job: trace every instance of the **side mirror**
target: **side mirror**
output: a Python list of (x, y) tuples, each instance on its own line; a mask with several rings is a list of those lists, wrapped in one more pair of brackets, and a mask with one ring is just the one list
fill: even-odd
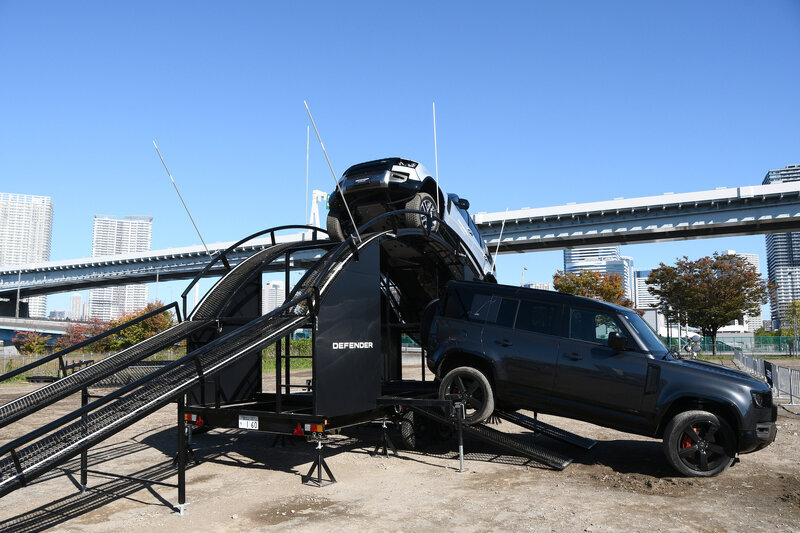
[(608, 346), (614, 350), (619, 352), (625, 350), (627, 342), (626, 337), (621, 334), (617, 332), (610, 332), (608, 338)]
[(456, 206), (460, 209), (464, 210), (468, 210), (470, 207), (470, 203), (467, 199), (461, 198), (456, 202)]

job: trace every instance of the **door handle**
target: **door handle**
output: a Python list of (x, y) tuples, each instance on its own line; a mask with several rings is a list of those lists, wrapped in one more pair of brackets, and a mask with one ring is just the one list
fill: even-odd
[(513, 344), (512, 342), (507, 339), (503, 339), (501, 340), (495, 340), (495, 344), (497, 344), (504, 347), (512, 346)]
[(575, 361), (580, 360), (584, 357), (583, 356), (577, 353), (574, 352), (570, 353), (565, 353), (564, 356), (565, 357), (569, 359)]

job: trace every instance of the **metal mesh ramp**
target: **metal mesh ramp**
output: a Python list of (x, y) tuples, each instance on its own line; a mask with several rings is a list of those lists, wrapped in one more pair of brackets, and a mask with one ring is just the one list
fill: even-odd
[[(464, 425), (462, 429), (464, 434), (503, 449), (514, 454), (518, 454), (558, 470), (562, 470), (572, 463), (573, 459), (523, 441), (513, 435), (496, 430), (485, 425), (468, 426)], [(456, 422), (452, 418), (445, 416), (440, 412), (427, 408), (411, 406), (414, 411), (439, 423), (450, 426), (455, 426)]]
[(516, 412), (508, 412), (497, 410), (493, 413), (500, 418), (508, 421), (537, 433), (586, 450), (590, 450), (597, 444), (596, 440), (583, 437)]
[(228, 298), (250, 274), (283, 255), (294, 246), (297, 246), (296, 241), (272, 246), (254, 254), (240, 263), (217, 282), (200, 302), (190, 318), (194, 320), (210, 319), (215, 317), (222, 309)]
[(243, 355), (267, 346), (307, 320), (307, 316), (275, 316), (265, 315), (195, 351), (146, 381), (141, 387), (87, 414), (85, 418), (65, 426), (22, 448), (13, 449), (14, 441), (0, 449), (0, 453), (4, 456), (0, 461), (0, 497), (23, 485), (29, 480), (78, 454), (82, 449), (95, 444), (162, 407), (200, 381), (199, 366), (204, 376), (211, 376), (235, 361)]
[(131, 364), (139, 361), (183, 339), (192, 332), (208, 325), (210, 321), (185, 321), (170, 328), (131, 347), (109, 356), (81, 370), (0, 406), (0, 428), (97, 382), (106, 377)]

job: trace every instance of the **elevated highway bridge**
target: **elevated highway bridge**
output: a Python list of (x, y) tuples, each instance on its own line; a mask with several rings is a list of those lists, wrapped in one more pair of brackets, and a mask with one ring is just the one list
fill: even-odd
[[(495, 213), (476, 213), (475, 222), (493, 254), (499, 246), (499, 253), (516, 253), (581, 247), (794, 231), (800, 230), (800, 181), (663, 195), (536, 208), (527, 208)], [(208, 247), (210, 254), (200, 245), (108, 257), (88, 258), (0, 268), (0, 298), (15, 299), (18, 291), (21, 298), (42, 294), (79, 290), (94, 287), (192, 278), (204, 269), (211, 257), (233, 243), (219, 243)], [(312, 237), (310, 231), (248, 241), (227, 255), (232, 267), (251, 254), (274, 244)], [(299, 253), (291, 257), (300, 267), (320, 258), (309, 251), (306, 258)], [(205, 274), (217, 277), (223, 273), (222, 268), (212, 268)], [(284, 268), (278, 258), (274, 268)]]

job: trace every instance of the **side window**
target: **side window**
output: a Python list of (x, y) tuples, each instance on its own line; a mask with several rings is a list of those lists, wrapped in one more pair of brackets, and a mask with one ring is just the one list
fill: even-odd
[(519, 311), (515, 327), (519, 329), (539, 333), (554, 335), (560, 334), (558, 324), (560, 316), (560, 309), (558, 305), (531, 301), (522, 301), (520, 305)]
[(490, 295), (478, 293), (466, 290), (449, 289), (444, 311), (444, 317), (480, 322), (485, 322), (489, 311)]
[(490, 311), (487, 317), (487, 321), (496, 325), (509, 328), (513, 327), (519, 301), (512, 298), (504, 298), (495, 296), (492, 300)]
[(577, 309), (570, 309), (570, 337), (574, 339), (597, 343), (606, 343), (610, 332), (617, 332), (624, 335), (623, 331), (619, 325), (610, 314), (598, 311), (593, 311)]

